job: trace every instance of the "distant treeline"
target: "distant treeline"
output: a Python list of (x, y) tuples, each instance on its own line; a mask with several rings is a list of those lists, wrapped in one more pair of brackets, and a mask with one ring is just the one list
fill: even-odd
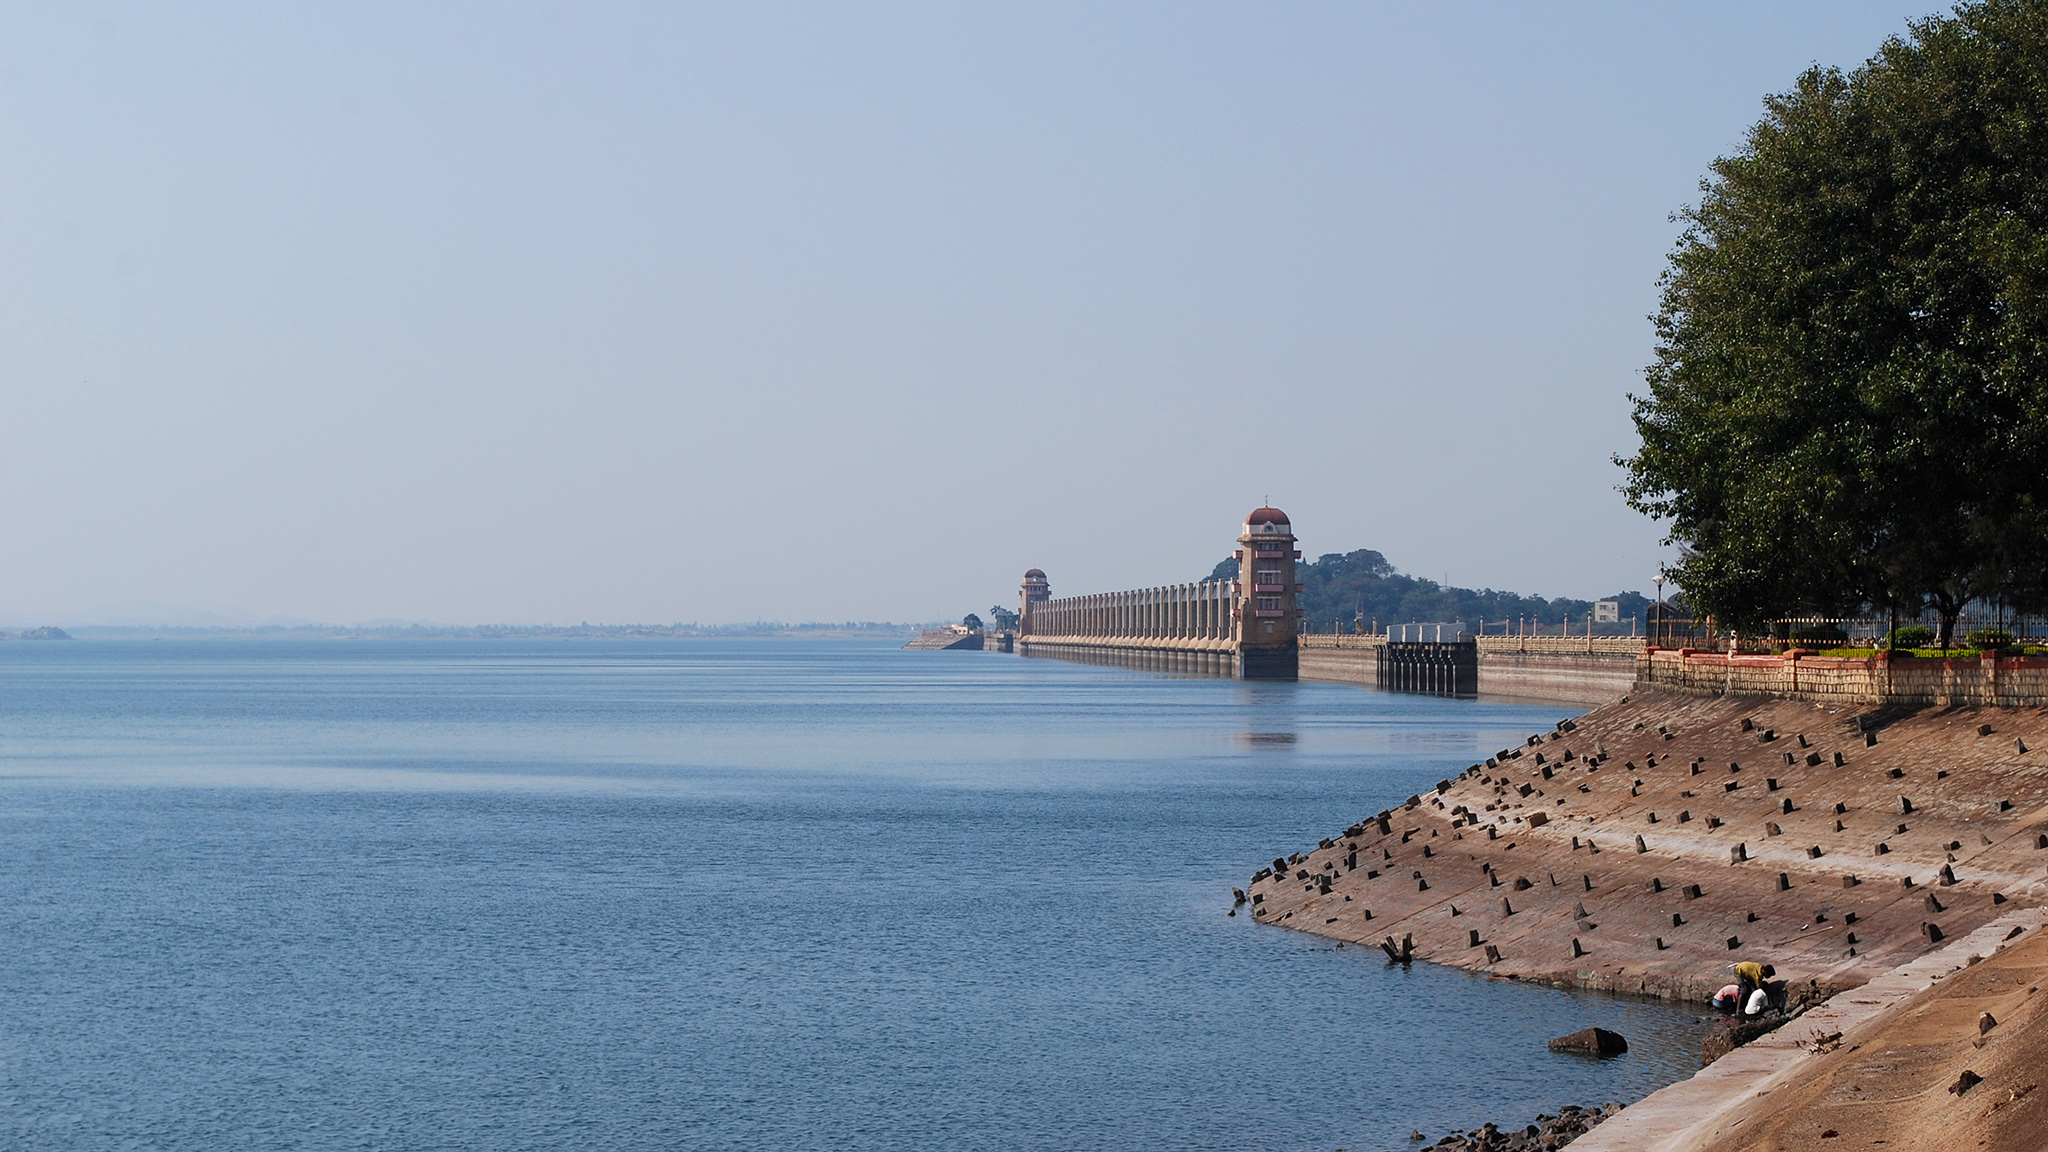
[[(1309, 631), (1329, 632), (1333, 624), (1348, 633), (1361, 612), (1368, 627), (1407, 622), (1462, 622), (1475, 629), (1483, 618), (1492, 633), (1500, 622), (1526, 616), (1554, 631), (1568, 616), (1575, 630), (1582, 629), (1594, 603), (1587, 599), (1531, 597), (1497, 590), (1448, 587), (1428, 579), (1399, 573), (1381, 553), (1366, 548), (1343, 554), (1332, 553), (1296, 565), (1297, 581), (1304, 586), (1297, 603), (1306, 610), (1305, 622)], [(1638, 592), (1627, 591), (1602, 598), (1619, 601), (1620, 632), (1627, 633), (1631, 619), (1640, 620), (1651, 600)], [(1239, 565), (1227, 558), (1213, 568), (1209, 580), (1234, 580)], [(1615, 625), (1602, 625), (1599, 631), (1614, 632)]]

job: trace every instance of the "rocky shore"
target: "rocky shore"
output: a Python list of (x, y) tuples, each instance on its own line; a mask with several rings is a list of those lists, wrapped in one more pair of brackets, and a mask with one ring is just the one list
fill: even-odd
[(1539, 1114), (1533, 1122), (1521, 1128), (1502, 1129), (1491, 1123), (1463, 1134), (1446, 1135), (1428, 1147), (1446, 1152), (1541, 1152), (1564, 1147), (1621, 1109), (1621, 1105), (1615, 1104), (1604, 1107), (1582, 1108), (1578, 1106), (1566, 1106), (1555, 1116)]

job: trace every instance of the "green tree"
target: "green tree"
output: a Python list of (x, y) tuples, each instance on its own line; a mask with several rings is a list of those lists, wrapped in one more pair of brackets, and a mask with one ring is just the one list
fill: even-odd
[[(1555, 627), (1567, 619), (1581, 627), (1594, 606), (1589, 600), (1520, 595), (1491, 589), (1469, 589), (1402, 574), (1377, 550), (1361, 549), (1342, 554), (1330, 553), (1296, 566), (1296, 577), (1303, 587), (1297, 603), (1305, 610), (1304, 625), (1311, 631), (1326, 631), (1333, 625), (1347, 632), (1362, 618), (1380, 623), (1461, 621), (1475, 626), (1483, 619), (1496, 632), (1502, 622), (1526, 617), (1529, 621)], [(1621, 620), (1640, 619), (1649, 602), (1637, 592), (1616, 593)], [(1236, 579), (1238, 562), (1227, 557), (1216, 565), (1207, 579), (1226, 581)]]
[(1715, 162), (1665, 272), (1647, 396), (1631, 397), (1642, 449), (1624, 464), (1630, 505), (1663, 520), (1684, 554), (1672, 573), (1694, 601), (1733, 629), (1754, 632), (1774, 616), (1866, 606), (1935, 607), (1947, 645), (1956, 616), (1973, 597), (1998, 596), (2018, 605), (2042, 604), (2048, 548), (2048, 346), (2048, 5), (2036, 0), (1985, 0), (1912, 25), (1855, 72), (1810, 68), (1791, 91), (1771, 98), (1740, 152)]

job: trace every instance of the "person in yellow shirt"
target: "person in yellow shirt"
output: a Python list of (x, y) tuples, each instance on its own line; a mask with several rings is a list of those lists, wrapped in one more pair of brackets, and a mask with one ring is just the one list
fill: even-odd
[(1765, 992), (1765, 981), (1775, 976), (1775, 967), (1751, 960), (1734, 965), (1739, 992), (1738, 1002), (1744, 1015), (1758, 1015), (1768, 1003), (1768, 996)]

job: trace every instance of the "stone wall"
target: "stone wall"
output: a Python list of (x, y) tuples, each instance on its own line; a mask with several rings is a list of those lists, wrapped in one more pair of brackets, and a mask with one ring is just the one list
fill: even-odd
[(1357, 684), (1373, 688), (1378, 682), (1379, 646), (1359, 643), (1338, 646), (1327, 641), (1355, 641), (1368, 638), (1337, 636), (1305, 636), (1302, 640), (1298, 661), (1299, 679)]
[(1648, 649), (1635, 662), (1635, 684), (1703, 696), (1754, 695), (1828, 703), (1956, 706), (2035, 707), (2048, 705), (2048, 658), (1991, 656), (1946, 659), (1909, 657), (1892, 659), (1885, 654), (1859, 659), (1820, 657), (1794, 650), (1783, 655), (1730, 655), (1718, 652)]
[[(1594, 704), (1609, 702), (1628, 692), (1638, 676), (1636, 655), (1642, 644), (1625, 638), (1595, 638), (1593, 652), (1587, 652), (1584, 638), (1529, 638), (1527, 651), (1517, 646), (1514, 638), (1493, 637), (1480, 640), (1478, 692), (1482, 695)], [(1322, 634), (1302, 636), (1299, 669), (1300, 679), (1377, 686), (1382, 637)]]
[(1637, 662), (1633, 654), (1489, 650), (1481, 648), (1479, 660), (1479, 691), (1486, 695), (1598, 704), (1609, 702), (1629, 692), (1636, 679)]

